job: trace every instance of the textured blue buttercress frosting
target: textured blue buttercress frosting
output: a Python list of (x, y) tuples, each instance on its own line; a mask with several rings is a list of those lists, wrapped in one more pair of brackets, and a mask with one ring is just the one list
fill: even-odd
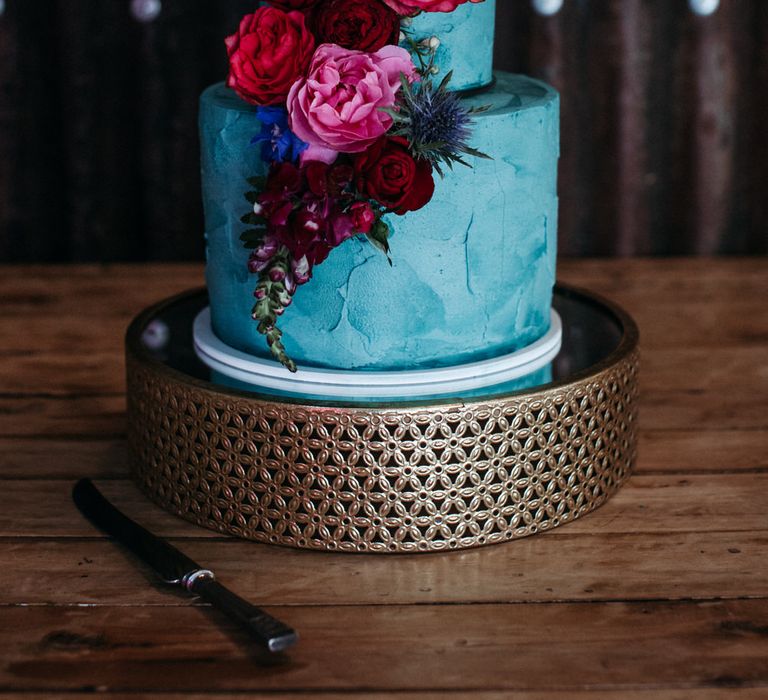
[(435, 59), (435, 65), (439, 72), (436, 79), (438, 80), (451, 69), (453, 74), (450, 86), (452, 90), (468, 90), (488, 85), (493, 79), (492, 65), (493, 59), (496, 0), (486, 0), (481, 3), (467, 3), (458, 7), (452, 12), (423, 12), (413, 19), (411, 26), (405, 29), (416, 43), (436, 36), (440, 42)]
[[(547, 333), (555, 273), (557, 216), (556, 178), (559, 147), (559, 98), (551, 87), (526, 77), (497, 73), (496, 87), (467, 99), (469, 104), (493, 106), (491, 110), (477, 116), (472, 145), (494, 156), (492, 161), (472, 159), (473, 168), (458, 167), (437, 181), (435, 196), (425, 208), (402, 217), (389, 216), (393, 266), (362, 237), (347, 241), (314, 270), (314, 279), (298, 290), (293, 304), (280, 319), (287, 351), (299, 364), (341, 368), (382, 369), (426, 368), (475, 361), (524, 347)], [(267, 171), (256, 146), (247, 145), (260, 128), (252, 109), (221, 84), (208, 89), (201, 98), (202, 164), (208, 259), (207, 274), (214, 331), (228, 345), (266, 358), (270, 354), (250, 315), (256, 278), (247, 271), (248, 252), (238, 238), (244, 229), (239, 219), (249, 206), (245, 200), (246, 178)]]

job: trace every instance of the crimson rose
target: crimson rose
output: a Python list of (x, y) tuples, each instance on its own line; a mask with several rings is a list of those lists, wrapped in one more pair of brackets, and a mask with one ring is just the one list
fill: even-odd
[(270, 4), (286, 11), (294, 10), (305, 11), (309, 10), (316, 6), (321, 0), (270, 0)]
[(312, 16), (313, 26), (319, 42), (336, 44), (348, 49), (374, 52), (389, 44), (399, 44), (400, 18), (396, 12), (379, 0), (326, 0), (317, 6)]
[(230, 62), (230, 71), (227, 83), (242, 98), (251, 103), (263, 106), (284, 103), (291, 87), (301, 75), (305, 73), (315, 49), (315, 38), (306, 27), (304, 15), (295, 11), (287, 13), (280, 9), (264, 6), (243, 18), (237, 32), (225, 40)]
[(430, 201), (434, 192), (434, 182), (431, 163), (424, 159), (414, 159), (408, 148), (408, 142), (404, 137), (384, 137), (375, 142), (370, 148), (355, 159), (356, 187), (363, 193), (399, 215), (422, 208)]

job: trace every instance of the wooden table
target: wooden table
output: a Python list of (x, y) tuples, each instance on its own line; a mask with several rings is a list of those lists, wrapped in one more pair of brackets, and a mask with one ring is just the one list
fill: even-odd
[[(768, 259), (749, 260), (597, 261), (562, 263), (561, 279), (601, 292), (626, 306), (641, 326), (643, 351), (640, 461), (630, 483), (607, 505), (582, 520), (541, 536), (484, 549), (440, 555), (360, 556), (292, 551), (224, 538), (184, 523), (146, 502), (128, 479), (124, 433), (123, 331), (131, 317), (151, 302), (203, 282), (200, 266), (2, 268), (0, 286), (0, 696), (79, 699), (94, 691), (130, 699), (161, 692), (167, 697), (303, 697), (312, 690), (323, 697), (480, 698), (575, 698), (768, 698)], [(74, 478), (91, 475), (117, 505), (213, 569), (234, 589), (294, 625), (303, 637), (298, 647), (285, 658), (265, 660), (244, 637), (210, 610), (157, 585), (151, 574), (82, 519), (68, 497)]]

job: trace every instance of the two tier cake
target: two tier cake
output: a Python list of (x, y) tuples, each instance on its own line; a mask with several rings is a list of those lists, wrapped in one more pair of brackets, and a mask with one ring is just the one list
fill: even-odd
[(559, 148), (559, 99), (553, 88), (533, 79), (492, 70), (496, 0), (274, 0), (247, 17), (227, 43), (231, 67), (229, 81), (211, 87), (202, 94), (200, 120), (211, 328), (216, 339), (235, 354), (264, 359), (274, 356), (292, 370), (313, 369), (403, 372), (461, 366), (507, 356), (536, 344), (551, 330), (557, 225), (556, 177)]

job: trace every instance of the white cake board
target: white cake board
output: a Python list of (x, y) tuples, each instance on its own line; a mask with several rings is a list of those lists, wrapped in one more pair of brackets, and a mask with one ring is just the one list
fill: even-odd
[(230, 347), (216, 336), (211, 325), (210, 308), (206, 307), (195, 319), (193, 329), (195, 351), (200, 359), (210, 368), (232, 379), (264, 389), (297, 395), (316, 396), (320, 395), (329, 399), (355, 399), (362, 396), (372, 399), (403, 399), (469, 392), (501, 385), (526, 376), (545, 366), (555, 358), (562, 346), (562, 322), (557, 312), (552, 309), (550, 328), (547, 334), (532, 344), (515, 352), (483, 361), (425, 370), (403, 371), (340, 370), (301, 366), (295, 375), (274, 360), (260, 358)]

